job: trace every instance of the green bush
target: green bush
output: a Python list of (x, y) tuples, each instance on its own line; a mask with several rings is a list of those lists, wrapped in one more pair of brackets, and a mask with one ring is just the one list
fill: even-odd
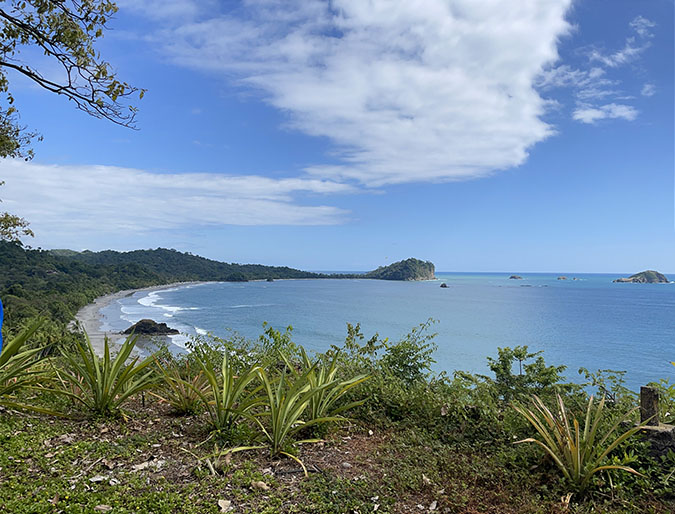
[(149, 367), (153, 361), (153, 355), (139, 362), (139, 357), (129, 359), (139, 337), (131, 335), (125, 340), (116, 356), (112, 357), (107, 337), (104, 341), (103, 356), (99, 357), (96, 353), (88, 336), (85, 333), (85, 343), (77, 341), (74, 351), (62, 350), (65, 366), (61, 369), (57, 369), (57, 375), (62, 382), (60, 393), (82, 404), (89, 412), (100, 415), (110, 415), (117, 414), (122, 405), (131, 397), (150, 388), (154, 382), (153, 370)]
[(533, 409), (514, 404), (514, 409), (525, 418), (535, 428), (541, 439), (527, 438), (517, 443), (530, 442), (537, 444), (547, 453), (576, 492), (583, 493), (591, 484), (591, 479), (600, 471), (617, 470), (638, 474), (634, 469), (621, 463), (609, 462), (610, 453), (624, 441), (636, 433), (641, 427), (633, 427), (619, 434), (615, 434), (624, 420), (629, 417), (629, 413), (617, 421), (607, 430), (601, 430), (605, 403), (604, 396), (594, 408), (594, 397), (589, 399), (582, 428), (576, 418), (569, 419), (568, 413), (561, 396), (556, 394), (556, 406), (552, 412), (536, 395), (532, 399)]

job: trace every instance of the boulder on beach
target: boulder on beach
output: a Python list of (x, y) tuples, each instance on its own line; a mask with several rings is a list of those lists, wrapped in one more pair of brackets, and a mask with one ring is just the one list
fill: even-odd
[(150, 319), (143, 319), (141, 320), (124, 331), (123, 334), (150, 335), (175, 335), (181, 333), (177, 330), (169, 327), (164, 323), (158, 323)]

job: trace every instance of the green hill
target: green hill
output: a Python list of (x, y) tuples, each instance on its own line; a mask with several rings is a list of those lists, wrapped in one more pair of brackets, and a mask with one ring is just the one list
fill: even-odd
[(259, 279), (308, 278), (322, 278), (327, 276), (286, 267), (232, 264), (215, 261), (173, 250), (162, 249), (127, 252), (106, 251), (100, 252), (78, 252), (59, 250), (54, 251), (25, 249), (14, 243), (0, 242), (0, 293), (5, 309), (5, 329), (13, 329), (25, 319), (38, 315), (45, 315), (61, 323), (69, 322), (78, 310), (98, 296), (122, 290), (186, 281), (242, 281)]
[(410, 258), (405, 260), (396, 262), (390, 265), (380, 267), (362, 276), (366, 278), (385, 280), (412, 281), (419, 280), (431, 280), (435, 278), (435, 267), (433, 263), (429, 261), (424, 261), (413, 258)]

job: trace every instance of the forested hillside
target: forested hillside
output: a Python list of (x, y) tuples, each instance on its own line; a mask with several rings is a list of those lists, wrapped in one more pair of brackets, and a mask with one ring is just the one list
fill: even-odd
[(125, 253), (112, 251), (96, 252), (77, 252), (61, 250), (50, 251), (25, 249), (16, 243), (0, 242), (0, 296), (5, 307), (5, 323), (10, 330), (27, 318), (42, 314), (59, 322), (68, 322), (80, 308), (100, 295), (121, 290), (184, 281), (240, 281), (273, 278), (320, 278), (324, 275), (302, 271), (286, 267), (271, 267), (259, 265), (243, 265), (218, 262), (189, 254), (167, 249), (141, 250)]

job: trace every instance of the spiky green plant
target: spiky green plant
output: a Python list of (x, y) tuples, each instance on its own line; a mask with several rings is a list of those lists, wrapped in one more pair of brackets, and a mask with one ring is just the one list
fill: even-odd
[(73, 386), (69, 391), (65, 386), (59, 392), (79, 402), (90, 412), (101, 415), (108, 415), (117, 413), (122, 405), (131, 397), (151, 387), (154, 382), (153, 371), (150, 367), (153, 361), (152, 355), (139, 362), (139, 356), (129, 359), (139, 337), (131, 335), (125, 340), (116, 356), (112, 357), (107, 337), (104, 341), (103, 356), (97, 355), (86, 332), (84, 342), (77, 342), (73, 351), (67, 351), (63, 353), (66, 364), (65, 368), (56, 371), (63, 383)]
[(48, 370), (39, 364), (41, 352), (44, 348), (23, 349), (24, 344), (38, 329), (43, 321), (38, 319), (32, 323), (12, 339), (5, 343), (0, 354), (0, 407), (30, 410), (41, 412), (51, 413), (53, 412), (36, 406), (21, 403), (16, 399), (15, 392), (35, 386)]
[[(312, 389), (319, 389), (318, 393), (312, 396), (309, 403), (309, 420), (341, 415), (344, 412), (352, 408), (363, 404), (366, 400), (359, 400), (339, 405), (339, 400), (351, 389), (368, 380), (369, 376), (364, 374), (345, 380), (336, 380), (339, 369), (339, 351), (334, 351), (332, 357), (319, 358), (314, 364), (302, 347), (301, 356), (305, 370), (310, 370), (306, 377)], [(297, 377), (301, 375), (296, 372)]]
[(260, 403), (260, 399), (256, 396), (262, 387), (248, 388), (249, 384), (256, 378), (258, 366), (254, 365), (238, 374), (234, 360), (229, 357), (227, 351), (223, 355), (220, 373), (216, 372), (210, 360), (198, 357), (197, 360), (205, 376), (208, 383), (207, 387), (202, 390), (198, 388), (192, 388), (202, 400), (214, 430), (229, 430), (233, 428), (236, 421), (256, 405)]
[(640, 426), (632, 427), (619, 435), (615, 435), (620, 426), (636, 409), (632, 410), (618, 420), (607, 430), (600, 433), (600, 429), (605, 402), (604, 396), (595, 408), (593, 396), (591, 396), (587, 406), (583, 431), (575, 417), (570, 424), (564, 403), (560, 395), (556, 395), (556, 408), (553, 413), (535, 394), (532, 398), (533, 410), (514, 404), (514, 409), (526, 418), (539, 434), (542, 439), (526, 438), (516, 443), (532, 442), (540, 446), (553, 460), (564, 476), (578, 493), (582, 493), (587, 489), (593, 476), (597, 473), (606, 470), (620, 470), (639, 475), (633, 468), (627, 466), (603, 464), (611, 452), (640, 429)]
[(162, 378), (162, 389), (158, 392), (149, 391), (149, 393), (171, 406), (176, 414), (185, 415), (198, 413), (203, 406), (200, 394), (205, 395), (209, 387), (209, 382), (202, 369), (195, 373), (190, 367), (189, 361), (185, 362), (184, 366), (160, 361), (156, 358), (156, 366)]
[[(264, 404), (267, 409), (253, 418), (260, 428), (269, 445), (272, 455), (285, 455), (295, 460), (306, 470), (304, 465), (297, 457), (285, 450), (291, 443), (298, 444), (316, 442), (320, 439), (309, 439), (292, 441), (293, 436), (301, 429), (320, 423), (339, 420), (339, 417), (328, 417), (316, 418), (306, 421), (301, 419), (308, 409), (312, 398), (316, 396), (333, 385), (333, 382), (313, 387), (309, 380), (308, 376), (316, 371), (316, 362), (312, 367), (297, 375), (292, 381), (288, 379), (288, 370), (286, 366), (275, 382), (264, 369), (258, 367), (257, 372), (263, 385), (265, 399)], [(265, 417), (269, 420), (265, 425), (260, 419)]]

